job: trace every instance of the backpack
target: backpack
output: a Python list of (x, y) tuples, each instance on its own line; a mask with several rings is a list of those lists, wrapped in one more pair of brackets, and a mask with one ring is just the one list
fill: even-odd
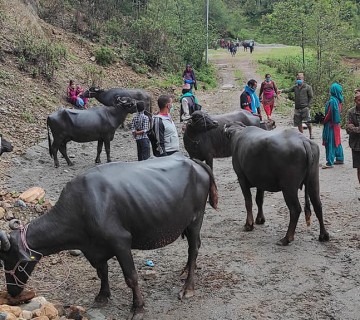
[[(186, 98), (190, 98), (191, 99), (191, 103), (189, 103), (189, 113), (191, 116), (193, 112), (196, 111), (201, 110), (202, 108), (202, 106), (196, 102), (195, 97), (193, 96), (189, 96), (187, 97), (183, 97), (182, 99)], [(182, 107), (181, 104), (181, 100), (180, 103), (180, 119), (183, 113)], [(190, 102), (189, 99), (188, 101)]]

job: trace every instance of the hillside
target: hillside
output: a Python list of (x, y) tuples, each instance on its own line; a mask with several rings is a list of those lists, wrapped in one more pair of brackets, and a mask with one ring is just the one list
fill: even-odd
[[(38, 17), (36, 0), (12, 0), (10, 7), (5, 0), (0, 0), (0, 22), (2, 30), (0, 40), (0, 132), (11, 140), (15, 146), (14, 153), (19, 154), (23, 153), (27, 147), (34, 145), (42, 136), (46, 127), (46, 116), (63, 105), (70, 107), (65, 100), (65, 93), (69, 79), (74, 79), (76, 83), (82, 84), (85, 88), (90, 85), (88, 77), (85, 75), (84, 66), (91, 66), (97, 70), (103, 69), (105, 76), (100, 85), (105, 88), (118, 87), (125, 87), (129, 88), (144, 87), (155, 97), (158, 93), (156, 88), (151, 88), (147, 76), (137, 74), (120, 60), (115, 64), (107, 68), (100, 67), (93, 60), (93, 52), (97, 45), (75, 34), (66, 32), (43, 21)], [(29, 33), (36, 36), (36, 38), (59, 44), (66, 48), (66, 56), (51, 82), (39, 77), (34, 78), (28, 73), (19, 70), (16, 56), (14, 52), (14, 43), (19, 35), (24, 35)], [(91, 101), (93, 105), (97, 101)]]

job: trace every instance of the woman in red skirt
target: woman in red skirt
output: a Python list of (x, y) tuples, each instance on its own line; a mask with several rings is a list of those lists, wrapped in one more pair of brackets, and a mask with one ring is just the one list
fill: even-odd
[(266, 73), (265, 78), (265, 79), (261, 84), (259, 96), (261, 101), (263, 105), (264, 110), (267, 116), (268, 120), (271, 120), (272, 110), (273, 112), (275, 98), (277, 94), (277, 88), (275, 82), (271, 79), (271, 75)]

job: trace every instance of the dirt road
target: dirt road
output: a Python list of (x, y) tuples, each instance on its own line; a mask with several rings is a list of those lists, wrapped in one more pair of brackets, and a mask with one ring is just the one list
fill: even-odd
[[(208, 205), (202, 230), (202, 246), (200, 250), (196, 275), (196, 296), (189, 301), (178, 301), (177, 296), (181, 286), (178, 276), (187, 259), (187, 242), (180, 239), (165, 248), (152, 251), (134, 251), (134, 259), (140, 275), (140, 285), (146, 301), (146, 319), (173, 320), (195, 319), (199, 320), (278, 319), (360, 319), (360, 221), (359, 216), (360, 202), (356, 199), (360, 196), (346, 135), (344, 131), (342, 136), (345, 155), (345, 164), (328, 170), (320, 170), (321, 190), (326, 226), (332, 239), (327, 243), (318, 243), (319, 227), (315, 217), (310, 227), (306, 226), (302, 215), (299, 221), (295, 240), (289, 247), (280, 247), (275, 244), (285, 234), (289, 221), (289, 214), (281, 193), (266, 193), (264, 205), (266, 223), (251, 232), (244, 232), (245, 214), (244, 201), (231, 164), (231, 159), (215, 159), (214, 170), (219, 190), (219, 210), (215, 211)], [(92, 303), (100, 284), (95, 271), (83, 257), (73, 257), (64, 252), (60, 258), (56, 256), (45, 258), (34, 274), (31, 284), (39, 295), (44, 295), (48, 300), (84, 306), (88, 310), (90, 319), (125, 319), (130, 308), (131, 294), (124, 281), (121, 270), (116, 260), (109, 261), (112, 298), (108, 306), (102, 309), (93, 308)], [(64, 160), (60, 157), (60, 169), (55, 169), (48, 153), (46, 140), (41, 144), (30, 149), (24, 157), (12, 159), (11, 169), (2, 187), (22, 192), (33, 185), (45, 188), (48, 196), (55, 200), (67, 181), (86, 169), (94, 166), (96, 143), (69, 144), (69, 154), (74, 155), (75, 167), (67, 167)], [(254, 78), (261, 82), (262, 76), (253, 73), (255, 69), (250, 54), (239, 51), (234, 59), (225, 51), (219, 50), (209, 59), (217, 65), (219, 74), (219, 88), (211, 92), (197, 92), (201, 105), (211, 114), (227, 112), (238, 108), (241, 88), (234, 79), (234, 70), (240, 69), (245, 79)], [(113, 160), (131, 161), (136, 160), (135, 144), (128, 131), (118, 131), (112, 145)], [(280, 115), (275, 111), (274, 117), (279, 129), (291, 126), (291, 114)], [(147, 267), (143, 264), (147, 258), (154, 261), (155, 278), (144, 280)], [(314, 127), (314, 133), (321, 150), (321, 161), (324, 162), (324, 150), (321, 144), (321, 127)]]

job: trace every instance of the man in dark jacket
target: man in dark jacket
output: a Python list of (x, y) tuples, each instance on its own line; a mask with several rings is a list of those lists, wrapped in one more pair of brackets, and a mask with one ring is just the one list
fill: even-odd
[[(349, 135), (349, 145), (352, 150), (353, 167), (357, 169), (357, 176), (360, 185), (360, 90), (355, 92), (355, 107), (349, 109), (347, 115), (346, 130)], [(358, 199), (360, 200), (360, 196)]]

